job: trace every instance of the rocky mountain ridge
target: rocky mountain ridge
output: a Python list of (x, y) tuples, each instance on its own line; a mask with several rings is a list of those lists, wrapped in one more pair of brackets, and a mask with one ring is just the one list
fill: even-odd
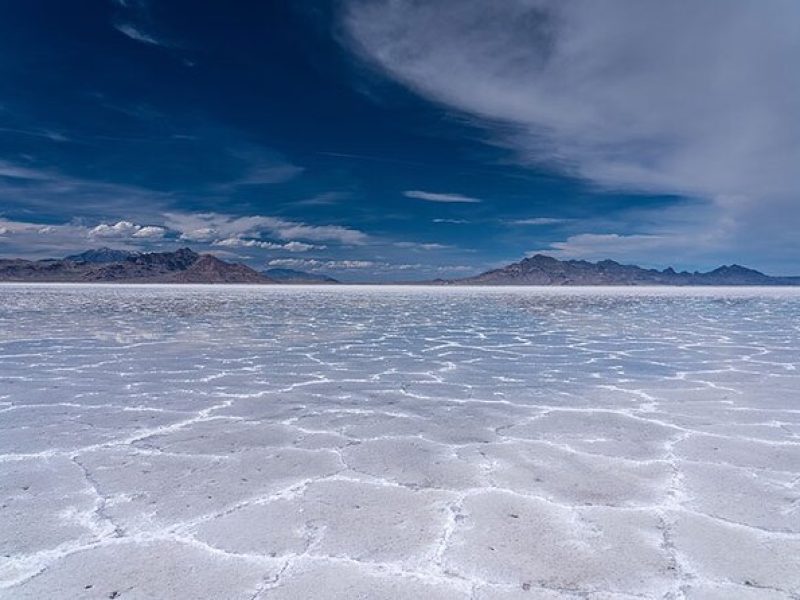
[(130, 253), (121, 258), (107, 249), (91, 251), (61, 259), (49, 259), (34, 261), (19, 259), (0, 259), (0, 281), (35, 282), (109, 282), (132, 283), (253, 283), (257, 284), (274, 283), (274, 281), (245, 265), (223, 261), (209, 254), (198, 254), (187, 247), (173, 252)]

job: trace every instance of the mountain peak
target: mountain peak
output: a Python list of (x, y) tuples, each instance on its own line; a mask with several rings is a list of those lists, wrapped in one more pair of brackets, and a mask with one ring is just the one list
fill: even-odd
[(734, 263), (735, 264), (721, 266), (711, 271), (711, 273), (722, 274), (722, 273), (733, 274), (752, 274), (761, 276), (765, 276), (764, 274), (756, 270), (745, 267)]
[(322, 283), (340, 283), (335, 279), (325, 275), (313, 273), (287, 268), (271, 268), (261, 272), (262, 274), (280, 283), (305, 283), (309, 284), (313, 283), (317, 284)]
[(99, 264), (117, 262), (139, 254), (136, 252), (126, 250), (112, 249), (106, 246), (95, 249), (90, 249), (83, 252), (65, 257), (65, 260), (80, 263), (94, 263)]

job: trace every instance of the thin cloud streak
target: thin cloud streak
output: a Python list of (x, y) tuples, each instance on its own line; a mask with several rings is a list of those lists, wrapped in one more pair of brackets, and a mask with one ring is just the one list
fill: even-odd
[(422, 200), (430, 202), (443, 203), (479, 203), (483, 201), (477, 198), (476, 198), (454, 193), (437, 193), (418, 190), (409, 190), (403, 192), (403, 195), (409, 198)]
[(564, 223), (569, 221), (570, 219), (545, 217), (539, 217), (535, 218), (531, 218), (511, 220), (508, 223), (512, 225), (528, 226), (535, 226), (559, 224)]
[(114, 23), (113, 26), (116, 30), (132, 40), (146, 44), (158, 46), (166, 46), (166, 43), (146, 33), (140, 29), (129, 23)]

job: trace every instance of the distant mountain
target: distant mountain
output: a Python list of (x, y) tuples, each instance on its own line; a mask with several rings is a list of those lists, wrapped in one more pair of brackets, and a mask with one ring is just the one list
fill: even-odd
[[(273, 280), (242, 264), (229, 263), (207, 254), (200, 255), (186, 247), (174, 252), (130, 254), (117, 261), (82, 261), (74, 259), (77, 255), (63, 259), (53, 259), (34, 261), (19, 259), (0, 259), (0, 281), (37, 282), (121, 282), (144, 283), (274, 283)], [(100, 248), (100, 255), (111, 256)]]
[(264, 275), (280, 283), (293, 283), (324, 284), (332, 284), (339, 283), (337, 280), (331, 277), (319, 274), (315, 274), (292, 269), (280, 268), (274, 268), (260, 272)]
[(677, 272), (670, 268), (662, 270), (646, 269), (633, 265), (624, 265), (608, 259), (596, 263), (580, 260), (561, 261), (547, 255), (537, 254), (521, 261), (468, 278), (436, 281), (441, 285), (644, 285), (676, 285), (680, 286), (723, 285), (800, 285), (800, 278), (786, 277), (772, 277), (755, 270), (737, 265), (723, 266), (709, 272)]
[(129, 251), (112, 249), (107, 247), (103, 247), (96, 249), (91, 249), (78, 254), (68, 256), (63, 260), (67, 260), (80, 263), (105, 263), (118, 262), (137, 255), (140, 253)]

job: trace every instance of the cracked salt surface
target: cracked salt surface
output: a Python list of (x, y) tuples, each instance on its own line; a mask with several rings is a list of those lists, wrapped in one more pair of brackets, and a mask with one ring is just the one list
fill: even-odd
[(0, 598), (240, 599), (620, 600), (634, 598), (712, 600), (799, 599), (800, 590), (800, 289), (637, 289), (469, 288), (26, 285), (0, 285)]

